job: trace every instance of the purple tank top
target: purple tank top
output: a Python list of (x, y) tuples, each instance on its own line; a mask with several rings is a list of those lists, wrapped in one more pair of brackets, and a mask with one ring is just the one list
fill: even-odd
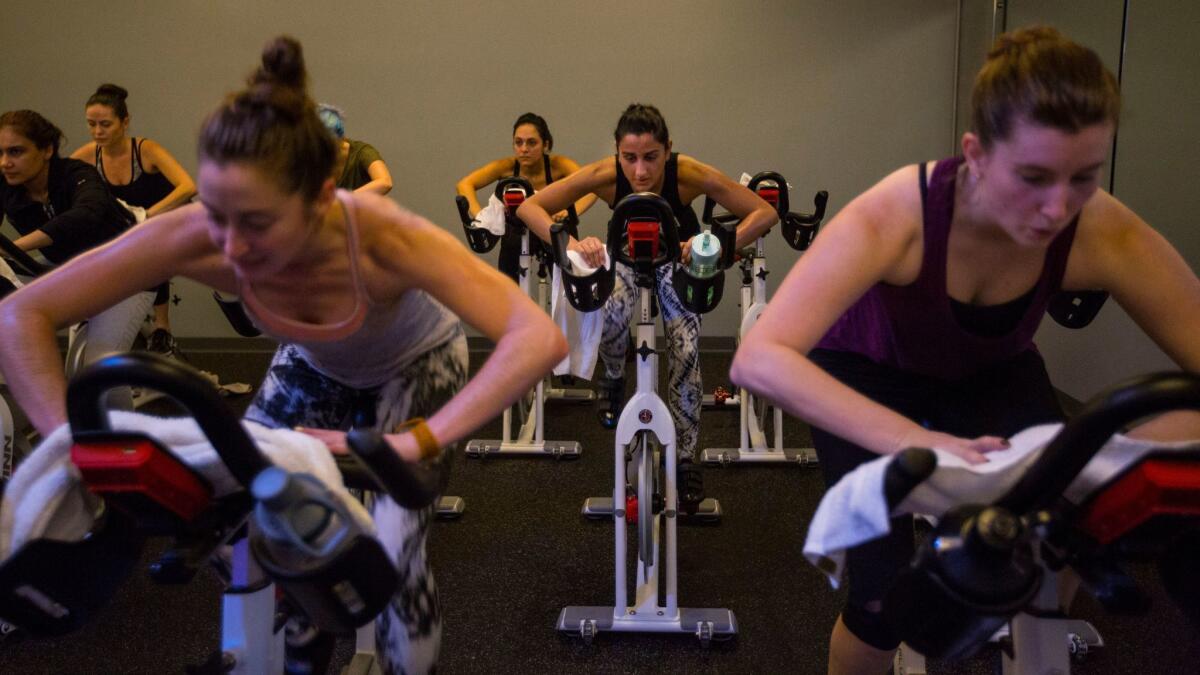
[(1076, 228), (1075, 220), (1051, 242), (1029, 306), (1015, 328), (1006, 334), (994, 337), (977, 336), (961, 327), (953, 314), (947, 289), (947, 246), (955, 199), (955, 180), (962, 158), (949, 158), (937, 162), (927, 185), (922, 191), (924, 246), (921, 269), (916, 280), (905, 287), (878, 282), (840, 317), (818, 344), (818, 348), (859, 353), (878, 363), (916, 374), (951, 380), (962, 378), (1029, 349), (1035, 349), (1033, 339), (1052, 296), (1059, 291)]

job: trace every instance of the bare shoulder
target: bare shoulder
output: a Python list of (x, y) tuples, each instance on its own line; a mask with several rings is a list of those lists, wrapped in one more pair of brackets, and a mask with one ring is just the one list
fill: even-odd
[(71, 153), (70, 158), (76, 159), (88, 162), (90, 164), (94, 164), (95, 158), (95, 142), (88, 142)]
[(918, 170), (918, 165), (909, 165), (893, 171), (854, 199), (843, 210), (854, 215), (854, 221), (862, 227), (870, 229), (880, 234), (902, 235), (907, 237), (920, 232), (923, 219)]
[(713, 183), (727, 177), (717, 169), (691, 156), (680, 153), (678, 157), (677, 164), (677, 174), (680, 185), (695, 188), (702, 192)]
[(353, 198), (360, 239), (360, 258), (369, 295), (378, 301), (397, 297), (413, 285), (421, 272), (415, 266), (440, 264), (439, 256), (450, 256), (441, 261), (450, 259), (464, 251), (462, 244), (448, 231), (420, 215), (405, 208), (391, 200), (375, 194), (356, 193)]
[(1116, 198), (1104, 190), (1097, 190), (1081, 210), (1063, 285), (1070, 287), (1090, 287), (1111, 283), (1109, 270), (1121, 268), (1123, 262), (1132, 259), (1148, 260), (1162, 254), (1158, 252), (1166, 242), (1152, 227)]
[(436, 236), (436, 231), (443, 230), (427, 219), (405, 208), (388, 198), (371, 193), (354, 193), (353, 206), (358, 227), (362, 251), (372, 262), (391, 268), (396, 266), (406, 253), (411, 253), (414, 246), (419, 246), (418, 241), (429, 236)]

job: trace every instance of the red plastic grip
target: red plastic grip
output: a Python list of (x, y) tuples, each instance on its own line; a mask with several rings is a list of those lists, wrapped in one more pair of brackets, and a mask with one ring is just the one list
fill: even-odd
[(120, 503), (134, 503), (144, 497), (189, 522), (211, 504), (211, 489), (191, 468), (150, 439), (132, 437), (96, 440), (74, 444), (71, 449), (71, 459), (79, 469), (85, 484), (92, 492)]

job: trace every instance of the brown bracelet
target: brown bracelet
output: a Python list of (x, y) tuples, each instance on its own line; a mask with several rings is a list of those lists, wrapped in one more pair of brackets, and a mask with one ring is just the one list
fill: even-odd
[(439, 456), (441, 448), (428, 426), (424, 418), (416, 417), (403, 422), (396, 430), (397, 434), (411, 433), (417, 441), (419, 452), (419, 459), (424, 460)]

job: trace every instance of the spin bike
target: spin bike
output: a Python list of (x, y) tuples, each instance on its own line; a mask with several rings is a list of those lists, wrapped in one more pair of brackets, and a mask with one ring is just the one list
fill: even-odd
[[(677, 561), (677, 526), (678, 516), (676, 431), (669, 409), (657, 392), (657, 355), (651, 301), (657, 268), (673, 264), (673, 285), (681, 301), (692, 311), (702, 313), (713, 310), (721, 299), (725, 268), (731, 260), (735, 231), (731, 224), (718, 229), (725, 256), (713, 277), (695, 277), (687, 267), (677, 263), (680, 253), (677, 225), (669, 205), (662, 198), (647, 192), (627, 196), (616, 205), (609, 227), (607, 246), (612, 265), (584, 275), (576, 274), (566, 254), (567, 234), (560, 223), (551, 227), (556, 262), (561, 266), (568, 301), (578, 310), (586, 312), (601, 309), (614, 288), (616, 263), (633, 267), (639, 294), (636, 359), (637, 389), (622, 411), (616, 427), (612, 500), (588, 499), (584, 513), (612, 517), (615, 525), (615, 600), (613, 606), (572, 606), (562, 609), (557, 625), (558, 630), (577, 635), (590, 643), (598, 631), (694, 633), (706, 647), (713, 640), (728, 639), (737, 633), (736, 619), (730, 610), (681, 608), (678, 604)], [(629, 605), (627, 591), (627, 521), (637, 523), (637, 565), (633, 603)], [(665, 590), (658, 586), (665, 566)], [(634, 486), (634, 493), (627, 496), (627, 482)]]
[[(942, 516), (931, 537), (918, 550), (907, 569), (899, 575), (885, 598), (883, 614), (910, 648), (921, 655), (952, 661), (972, 655), (1007, 623), (1010, 635), (1000, 640), (1001, 671), (1007, 675), (1069, 674), (1073, 656), (1086, 652), (1087, 644), (1059, 607), (1056, 572), (1070, 566), (1079, 576), (1084, 587), (1108, 612), (1139, 613), (1149, 606), (1149, 597), (1119, 566), (1133, 552), (1138, 558), (1157, 560), (1159, 577), (1169, 594), (1191, 620), (1200, 625), (1200, 587), (1194, 579), (1200, 560), (1200, 451), (1151, 452), (1085, 495), (1064, 496), (1065, 491), (1109, 438), (1123, 427), (1151, 415), (1178, 409), (1200, 410), (1200, 377), (1188, 373), (1164, 373), (1133, 378), (1098, 395), (1067, 423), (1011, 489), (992, 504), (961, 504)], [(937, 467), (932, 452), (909, 449), (897, 457), (887, 469), (885, 488), (889, 510)], [(897, 673), (919, 672), (905, 667)]]
[[(579, 441), (546, 440), (544, 436), (545, 404), (548, 399), (584, 402), (595, 399), (592, 391), (583, 389), (554, 388), (549, 377), (537, 382), (530, 404), (523, 398), (516, 407), (522, 419), (518, 433), (514, 434), (512, 406), (503, 411), (501, 439), (471, 439), (466, 446), (466, 455), (474, 457), (531, 455), (570, 459), (578, 458), (582, 450)], [(494, 193), (505, 205), (505, 236), (520, 238), (520, 252), (517, 284), (525, 294), (534, 298), (541, 308), (546, 308), (549, 297), (549, 276), (551, 265), (548, 253), (541, 242), (533, 239), (526, 226), (516, 215), (516, 209), (535, 191), (528, 180), (518, 176), (499, 179)], [(488, 253), (502, 237), (474, 225), (469, 213), (467, 199), (458, 195), (456, 202), (469, 246), (476, 253)], [(538, 287), (536, 297), (531, 293), (529, 272), (535, 257), (538, 265)], [(568, 209), (567, 227), (575, 230), (578, 220), (573, 206)]]
[[(805, 466), (815, 465), (818, 457), (812, 448), (783, 448), (783, 410), (742, 387), (739, 391), (739, 444), (737, 448), (705, 448), (700, 459), (706, 463), (723, 465), (740, 462), (795, 462)], [(828, 193), (820, 190), (814, 197), (815, 211), (811, 214), (790, 213), (789, 192), (786, 180), (776, 172), (767, 171), (756, 174), (747, 186), (777, 210), (785, 239), (794, 250), (805, 251), (811, 243), (824, 217)], [(752, 328), (767, 305), (765, 239), (768, 232), (757, 239), (753, 248), (748, 247), (741, 252), (740, 266), (742, 274), (739, 342)], [(737, 217), (730, 214), (713, 216), (715, 202), (710, 198), (705, 198), (704, 223), (737, 223)], [(767, 435), (768, 414), (772, 420), (773, 442), (768, 444)]]
[[(82, 370), (68, 385), (67, 401), (73, 439), (70, 457), (88, 491), (99, 500), (98, 516), (87, 535), (79, 541), (61, 541), (48, 536), (27, 542), (0, 566), (0, 616), (38, 636), (61, 636), (79, 629), (105, 606), (137, 564), (148, 540), (161, 536), (170, 542), (165, 552), (147, 568), (156, 584), (187, 584), (223, 543), (233, 543), (230, 583), (223, 595), (221, 649), (191, 673), (282, 674), (283, 670), (283, 630), (276, 618), (276, 585), (318, 628), (340, 634), (357, 634), (358, 652), (342, 675), (377, 673), (371, 620), (388, 605), (400, 578), (381, 544), (351, 521), (331, 514), (316, 529), (335, 530), (329, 544), (298, 560), (282, 558), (266, 539), (255, 508), (281, 495), (258, 484), (303, 474), (287, 474), (267, 461), (212, 385), (188, 366), (146, 352), (110, 356)], [(104, 405), (104, 394), (115, 386), (150, 386), (177, 401), (193, 416), (240, 488), (227, 495), (216, 495), (210, 482), (145, 433), (112, 431)], [(406, 509), (429, 505), (446, 480), (447, 463), (432, 467), (407, 464), (375, 432), (353, 431), (346, 436), (352, 455), (336, 458), (347, 486), (384, 491)], [(319, 495), (294, 513), (322, 502)]]

